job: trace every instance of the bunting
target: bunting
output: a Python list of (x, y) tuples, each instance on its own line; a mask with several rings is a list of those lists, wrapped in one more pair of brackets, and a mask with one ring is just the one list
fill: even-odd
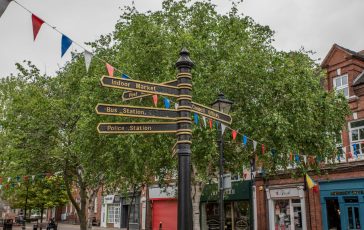
[(265, 152), (265, 147), (263, 143), (261, 146), (262, 152), (262, 156)]
[(0, 18), (5, 11), (9, 4), (12, 0), (0, 0)]
[(205, 128), (206, 128), (207, 124), (206, 117), (202, 116), (203, 123)]
[(114, 74), (114, 67), (107, 63), (106, 62), (106, 66), (109, 76), (111, 76), (111, 78)]
[(179, 105), (177, 104), (179, 103), (175, 103), (174, 106), (177, 111)]
[(155, 106), (156, 107), (157, 107), (158, 101), (158, 95), (153, 95), (152, 98), (153, 98), (153, 102)]
[(221, 123), (221, 129), (223, 135), (227, 126), (225, 124)]
[(306, 182), (309, 189), (312, 189), (316, 184), (308, 174), (306, 172)]
[(211, 130), (213, 127), (213, 123), (212, 119), (209, 119), (209, 124)]
[(72, 40), (66, 36), (67, 35), (62, 34), (61, 45), (61, 57), (63, 57), (63, 56), (67, 51), (71, 45), (72, 44)]
[(90, 51), (85, 50), (84, 53), (84, 57), (85, 61), (86, 71), (88, 72), (92, 58), (93, 57), (92, 53), (88, 52)]
[(236, 130), (232, 130), (232, 136), (233, 140), (235, 140), (237, 136), (237, 131)]
[(43, 20), (36, 16), (37, 15), (32, 14), (31, 18), (32, 17), (33, 32), (34, 42), (40, 29), (44, 22)]
[(193, 115), (194, 119), (194, 123), (197, 125), (199, 122), (199, 118), (197, 113), (194, 113)]
[(127, 75), (123, 73), (122, 75), (122, 79), (129, 79), (131, 78)]
[(257, 141), (253, 141), (253, 147), (254, 153), (256, 151), (257, 143)]
[(247, 146), (247, 140), (248, 140), (246, 135), (243, 135), (242, 140), (243, 145), (246, 146)]
[(164, 98), (163, 100), (165, 108), (169, 109), (170, 107), (170, 100), (168, 98)]

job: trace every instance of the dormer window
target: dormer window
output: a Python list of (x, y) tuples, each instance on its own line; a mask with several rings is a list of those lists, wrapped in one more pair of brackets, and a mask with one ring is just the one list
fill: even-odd
[(340, 76), (334, 78), (333, 81), (334, 88), (337, 93), (343, 93), (343, 95), (347, 98), (349, 98), (349, 94), (348, 79), (348, 74)]

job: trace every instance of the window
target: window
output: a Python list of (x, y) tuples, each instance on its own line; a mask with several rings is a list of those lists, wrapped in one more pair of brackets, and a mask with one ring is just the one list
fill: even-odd
[(116, 204), (118, 205), (108, 205), (107, 208), (108, 208), (107, 215), (108, 213), (107, 218), (107, 223), (119, 223), (120, 221), (120, 205)]
[(349, 96), (348, 78), (348, 75), (344, 75), (337, 77), (333, 79), (333, 83), (335, 91), (338, 93), (343, 93), (343, 94), (347, 99)]
[(351, 122), (350, 125), (350, 134), (351, 144), (350, 149), (354, 158), (358, 158), (361, 157), (364, 151), (364, 120), (362, 120), (360, 121)]

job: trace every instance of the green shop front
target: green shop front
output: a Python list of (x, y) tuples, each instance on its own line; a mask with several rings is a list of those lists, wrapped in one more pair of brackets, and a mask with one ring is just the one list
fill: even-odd
[[(236, 181), (231, 183), (232, 184), (230, 189), (225, 189), (224, 198), (225, 222), (225, 230), (244, 230), (253, 229), (252, 212), (252, 200), (251, 181)], [(207, 184), (204, 189), (201, 196), (201, 203), (200, 207), (201, 211), (201, 226), (202, 230), (210, 230), (219, 229), (219, 206), (218, 197), (219, 197), (217, 184)]]

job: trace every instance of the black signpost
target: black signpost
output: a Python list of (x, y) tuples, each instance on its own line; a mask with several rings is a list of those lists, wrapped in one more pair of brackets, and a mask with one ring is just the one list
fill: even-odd
[(170, 81), (159, 84), (134, 80), (117, 78), (104, 75), (101, 79), (102, 86), (107, 87), (125, 90), (123, 97), (124, 101), (152, 95), (162, 95), (177, 98), (178, 106), (176, 110), (170, 109), (155, 108), (131, 106), (127, 105), (98, 104), (95, 109), (98, 114), (105, 115), (150, 118), (173, 120), (170, 122), (150, 122), (128, 123), (100, 123), (97, 128), (99, 133), (112, 134), (122, 134), (133, 133), (137, 134), (148, 133), (176, 133), (177, 140), (172, 152), (178, 156), (178, 230), (193, 230), (192, 215), (191, 186), (191, 170), (190, 172), (191, 160), (192, 124), (191, 112), (195, 112), (204, 116), (221, 122), (227, 124), (231, 124), (232, 120), (229, 115), (200, 104), (192, 102), (192, 77), (191, 70), (194, 64), (190, 59), (188, 50), (183, 48), (180, 53), (180, 57), (176, 63), (176, 68), (178, 69), (177, 80)]

